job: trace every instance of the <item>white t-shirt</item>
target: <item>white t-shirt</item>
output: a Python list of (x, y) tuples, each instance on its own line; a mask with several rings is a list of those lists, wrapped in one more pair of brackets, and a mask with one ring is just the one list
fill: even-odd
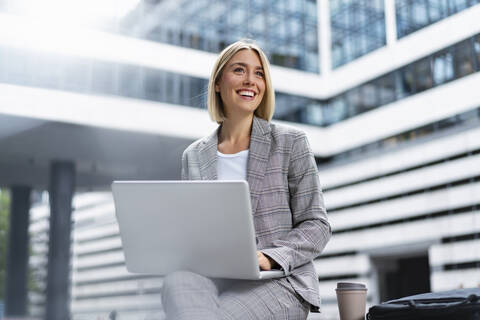
[(247, 180), (247, 166), (248, 156), (249, 150), (244, 150), (234, 154), (223, 154), (217, 150), (217, 176), (218, 180)]

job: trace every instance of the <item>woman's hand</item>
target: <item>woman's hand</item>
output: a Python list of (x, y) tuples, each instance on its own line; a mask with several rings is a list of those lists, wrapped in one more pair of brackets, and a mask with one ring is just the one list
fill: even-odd
[(271, 270), (277, 266), (277, 264), (274, 260), (269, 257), (264, 255), (262, 252), (258, 251), (257, 252), (257, 256), (259, 265), (261, 270), (263, 270), (267, 271)]

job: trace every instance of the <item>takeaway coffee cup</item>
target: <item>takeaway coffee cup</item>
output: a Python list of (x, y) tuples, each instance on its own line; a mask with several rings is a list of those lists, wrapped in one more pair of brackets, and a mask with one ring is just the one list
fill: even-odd
[(361, 320), (365, 319), (366, 299), (367, 287), (363, 284), (359, 283), (355, 283), (339, 282), (337, 285), (336, 292), (339, 311), (340, 316), (340, 320)]

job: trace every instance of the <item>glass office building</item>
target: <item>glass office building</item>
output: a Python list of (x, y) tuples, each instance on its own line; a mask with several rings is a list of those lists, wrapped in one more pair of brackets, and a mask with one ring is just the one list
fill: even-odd
[(330, 2), (331, 36), (332, 34), (332, 63), (334, 68), (345, 64), (376, 49), (386, 45), (384, 0), (369, 0), (353, 1), (335, 0)]
[(121, 32), (125, 34), (174, 45), (216, 53), (222, 49), (228, 44), (245, 37), (254, 39), (266, 52), (272, 64), (313, 72), (319, 72), (318, 60), (317, 13), (315, 1), (308, 0), (290, 1), (258, 1), (254, 0), (244, 1), (231, 0), (225, 1), (209, 1), (203, 0), (194, 2), (166, 0), (151, 3), (146, 1), (127, 17), (121, 25)]
[[(480, 82), (480, 1), (376, 0), (293, 0), (203, 1), (142, 0), (88, 33), (89, 37), (102, 39), (101, 45), (91, 49), (40, 49), (0, 37), (0, 85), (87, 97), (82, 103), (97, 103), (110, 99), (128, 111), (129, 103), (158, 109), (161, 117), (169, 117), (175, 122), (175, 108), (191, 119), (205, 113), (207, 85), (211, 66), (217, 53), (230, 43), (242, 38), (253, 38), (266, 52), (272, 65), (277, 103), (273, 121), (283, 121), (306, 130), (316, 158), (334, 236), (324, 252), (316, 261), (322, 302), (322, 319), (338, 319), (334, 288), (337, 281), (356, 281), (368, 284), (368, 305), (420, 292), (478, 286), (480, 277), (480, 100), (477, 87)], [(87, 187), (77, 193), (74, 201), (71, 298), (72, 319), (106, 318), (114, 312), (121, 319), (156, 319), (162, 316), (160, 300), (162, 278), (130, 274), (126, 271), (111, 196), (106, 185), (89, 192)], [(31, 209), (34, 258), (30, 259), (39, 285), (29, 295), (30, 313), (34, 316), (43, 316), (45, 301), (43, 286), (48, 224), (48, 204), (41, 203)], [(5, 17), (20, 18), (24, 7), (9, 0), (0, 4)], [(171, 127), (165, 135), (173, 138), (185, 135), (180, 127)], [(103, 45), (115, 47), (120, 54), (104, 53)], [(125, 130), (144, 130), (140, 125)], [(133, 172), (143, 172), (132, 164)]]
[(452, 0), (432, 1), (426, 0), (422, 1), (416, 0), (395, 0), (397, 25), (397, 34), (399, 38), (406, 36), (418, 30), (452, 15), (460, 12), (480, 3), (478, 0)]

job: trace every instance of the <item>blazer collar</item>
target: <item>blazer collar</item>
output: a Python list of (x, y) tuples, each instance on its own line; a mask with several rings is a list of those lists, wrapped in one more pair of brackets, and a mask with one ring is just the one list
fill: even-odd
[(204, 139), (200, 148), (199, 155), (198, 153), (201, 178), (203, 180), (217, 180), (217, 161), (218, 139), (218, 134), (220, 129), (220, 125), (215, 131)]
[[(269, 158), (271, 142), (270, 134), (271, 130), (269, 122), (258, 117), (254, 116), (253, 120), (250, 140), (248, 161), (247, 168), (247, 180), (249, 184), (252, 208), (252, 212), (255, 212), (259, 197), (262, 191), (262, 184)], [(202, 180), (217, 180), (217, 161), (218, 139), (218, 135), (221, 125), (215, 131), (204, 139), (201, 146), (199, 154), (200, 171)]]

